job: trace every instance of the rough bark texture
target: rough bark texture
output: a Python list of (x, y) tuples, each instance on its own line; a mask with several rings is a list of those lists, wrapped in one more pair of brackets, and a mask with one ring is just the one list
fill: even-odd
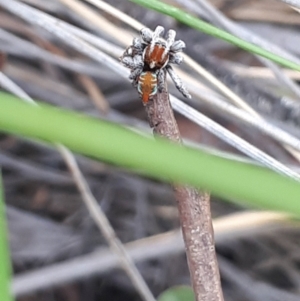
[(217, 260), (215, 250), (214, 239), (210, 209), (210, 198), (207, 192), (198, 191), (191, 187), (180, 185), (174, 185), (182, 230), (186, 248), (187, 256), (192, 283), (197, 301), (219, 301), (223, 300), (223, 296), (220, 283), (220, 278)]
[[(199, 191), (194, 188), (183, 185), (175, 184), (173, 186), (176, 198), (178, 204), (179, 216), (186, 248), (187, 257), (191, 278), (191, 280), (195, 295), (197, 301), (220, 301), (224, 300), (220, 281), (220, 276), (216, 256), (212, 223), (210, 208), (210, 197), (207, 192)], [(181, 143), (182, 141), (178, 127), (170, 104), (168, 91), (165, 91), (156, 95), (153, 100), (148, 102), (146, 107), (149, 123), (153, 130), (154, 134), (164, 137), (176, 143)]]

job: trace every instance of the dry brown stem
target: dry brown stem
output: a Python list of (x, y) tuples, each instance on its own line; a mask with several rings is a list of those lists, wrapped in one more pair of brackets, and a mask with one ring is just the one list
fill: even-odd
[(5, 64), (6, 60), (6, 55), (4, 53), (0, 52), (0, 70), (2, 70)]
[[(192, 187), (178, 184), (173, 185), (178, 206), (179, 216), (183, 234), (192, 284), (197, 301), (220, 301), (224, 300), (220, 281), (220, 277), (216, 255), (214, 241), (214, 236), (210, 208), (210, 198), (209, 193), (203, 191), (199, 191)], [(148, 102), (146, 107), (149, 123), (153, 130), (154, 134), (168, 139), (174, 142), (182, 144), (180, 133), (170, 104), (167, 86), (165, 91), (154, 96), (153, 100)]]

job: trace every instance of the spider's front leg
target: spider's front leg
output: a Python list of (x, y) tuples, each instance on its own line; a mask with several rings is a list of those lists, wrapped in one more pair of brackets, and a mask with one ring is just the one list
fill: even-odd
[(161, 26), (157, 26), (154, 31), (153, 34), (152, 39), (153, 37), (154, 42), (156, 42), (159, 38), (162, 33), (163, 35), (164, 29), (165, 28)]
[(164, 31), (164, 27), (160, 26), (157, 26), (154, 32), (153, 32), (151, 41), (150, 46), (150, 53), (152, 52), (155, 46), (155, 45), (159, 40), (161, 33), (162, 35)]
[(133, 58), (137, 55), (142, 55), (144, 50), (146, 46), (146, 44), (139, 38), (134, 38), (131, 45), (128, 47), (126, 49), (123, 54), (120, 58), (121, 62), (123, 57), (129, 57)]
[(179, 65), (181, 64), (183, 60), (183, 56), (179, 54), (171, 54), (170, 52), (169, 59), (169, 63), (170, 63), (174, 64)]
[(142, 55), (145, 48), (147, 44), (146, 44), (139, 38), (134, 38), (132, 44), (132, 46), (131, 46), (133, 50), (132, 52), (132, 56), (138, 55)]
[(183, 50), (186, 46), (186, 45), (182, 40), (178, 40), (176, 41), (171, 45), (170, 50), (170, 51), (174, 53), (178, 52), (183, 51)]
[(163, 55), (164, 56), (168, 54), (171, 48), (175, 41), (176, 33), (176, 31), (174, 30), (169, 30), (167, 34), (167, 40), (165, 49)]
[(168, 65), (164, 68), (166, 68), (176, 87), (181, 93), (184, 97), (189, 98), (191, 98), (191, 96), (182, 82), (180, 78), (175, 72), (172, 67), (173, 66)]
[(173, 43), (170, 48), (169, 57), (169, 63), (171, 63), (179, 65), (182, 63), (183, 59), (182, 55), (178, 54), (178, 52), (182, 52), (185, 47), (185, 43), (181, 40), (180, 40), (173, 42)]
[(149, 43), (152, 41), (153, 35), (152, 31), (148, 28), (144, 28), (140, 30), (140, 34), (142, 38), (143, 41), (148, 44)]

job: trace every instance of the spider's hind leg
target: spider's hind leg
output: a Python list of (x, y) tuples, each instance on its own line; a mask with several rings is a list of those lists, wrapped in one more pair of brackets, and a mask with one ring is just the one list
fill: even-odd
[(134, 68), (135, 64), (134, 63), (133, 57), (129, 56), (126, 54), (120, 57), (120, 62), (126, 67), (130, 69)]
[(133, 87), (134, 88), (138, 90), (139, 82), (139, 78), (143, 70), (139, 69), (133, 69), (130, 74), (129, 79), (131, 79), (131, 83)]
[(143, 59), (141, 55), (136, 55), (136, 56), (132, 58), (132, 62), (130, 67), (129, 68), (131, 69), (131, 73), (129, 77), (129, 79), (136, 81), (141, 73), (143, 72), (144, 64)]
[(164, 91), (165, 89), (165, 70), (163, 69), (159, 69), (157, 75), (157, 84), (158, 90), (160, 93)]
[(132, 81), (137, 81), (138, 79), (138, 78), (143, 71), (143, 66), (139, 66), (133, 69), (132, 70), (130, 74), (129, 79), (134, 80)]
[(175, 72), (172, 67), (173, 66), (167, 65), (166, 68), (176, 87), (181, 93), (184, 97), (189, 98), (191, 98), (191, 96), (182, 82), (180, 78)]

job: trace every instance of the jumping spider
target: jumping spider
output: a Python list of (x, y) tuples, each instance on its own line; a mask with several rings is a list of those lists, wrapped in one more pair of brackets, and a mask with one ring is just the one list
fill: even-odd
[(125, 51), (123, 55), (120, 59), (123, 65), (131, 69), (131, 73), (129, 77), (132, 81), (133, 86), (136, 87), (145, 105), (158, 91), (161, 92), (164, 90), (164, 82), (165, 70), (169, 73), (176, 87), (185, 97), (190, 98), (191, 97), (181, 80), (175, 72), (170, 64), (175, 64), (179, 65), (183, 60), (182, 56), (177, 52), (181, 52), (185, 47), (185, 43), (180, 40), (175, 41), (176, 32), (173, 30), (168, 30), (166, 43), (160, 36), (164, 31), (163, 26), (157, 26), (153, 33), (149, 28), (144, 28), (140, 31), (141, 37), (139, 38), (134, 38), (132, 44)]

